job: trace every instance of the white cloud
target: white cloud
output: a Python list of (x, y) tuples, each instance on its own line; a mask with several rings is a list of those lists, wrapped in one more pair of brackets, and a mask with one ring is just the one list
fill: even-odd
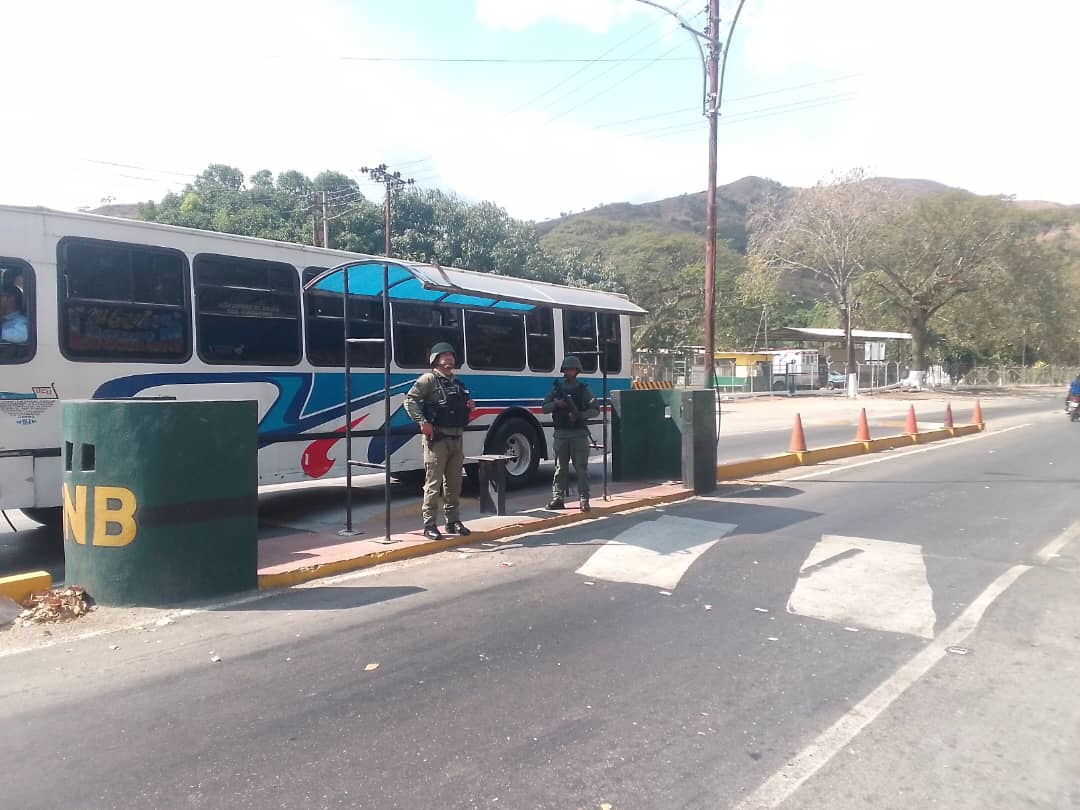
[(631, 15), (635, 12), (637, 4), (630, 0), (476, 0), (476, 19), (489, 28), (503, 28), (515, 31), (521, 31), (545, 19), (552, 19), (569, 24), (581, 26), (591, 31), (599, 33), (607, 31), (615, 21)]

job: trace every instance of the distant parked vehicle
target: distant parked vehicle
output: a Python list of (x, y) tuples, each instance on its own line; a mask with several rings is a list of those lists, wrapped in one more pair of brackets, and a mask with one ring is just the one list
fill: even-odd
[(838, 388), (844, 388), (846, 385), (846, 376), (843, 374), (838, 372), (830, 371), (828, 375), (827, 386), (828, 390), (834, 390)]

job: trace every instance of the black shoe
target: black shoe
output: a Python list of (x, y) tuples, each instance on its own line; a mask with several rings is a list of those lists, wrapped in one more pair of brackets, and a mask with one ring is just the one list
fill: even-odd
[(582, 497), (580, 500), (580, 505), (581, 511), (586, 512), (592, 511), (588, 497)]
[(550, 510), (560, 510), (565, 508), (565, 504), (562, 498), (553, 497), (551, 501), (548, 503), (546, 508)]
[(461, 521), (453, 521), (447, 523), (445, 527), (446, 534), (465, 536), (471, 534), (471, 530), (464, 526)]
[(442, 540), (442, 535), (436, 525), (426, 525), (423, 531), (423, 535), (427, 538), (433, 540)]

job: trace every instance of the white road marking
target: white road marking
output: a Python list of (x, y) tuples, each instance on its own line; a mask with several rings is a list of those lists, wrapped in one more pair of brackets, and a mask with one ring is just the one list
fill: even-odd
[(1080, 537), (1080, 521), (1076, 521), (1053, 540), (1045, 546), (1035, 555), (1034, 559), (1040, 563), (1046, 563), (1052, 558), (1058, 555), (1062, 548), (1071, 541)]
[(958, 645), (975, 629), (988, 607), (1031, 566), (1018, 565), (1010, 568), (990, 584), (939, 637), (914, 656), (891, 676), (742, 801), (735, 805), (735, 810), (771, 810), (786, 801), (805, 782), (842, 750), (864, 729), (947, 654), (947, 649)]
[(736, 528), (734, 524), (717, 523), (665, 514), (652, 521), (644, 521), (625, 530), (598, 550), (575, 572), (588, 578), (649, 585), (668, 590), (674, 590), (685, 573), (696, 560), (717, 542)]
[(788, 612), (845, 625), (913, 635), (929, 639), (933, 638), (936, 616), (933, 606), (933, 594), (928, 582), (921, 546), (910, 544), (862, 538), (824, 535), (807, 557), (787, 606)]

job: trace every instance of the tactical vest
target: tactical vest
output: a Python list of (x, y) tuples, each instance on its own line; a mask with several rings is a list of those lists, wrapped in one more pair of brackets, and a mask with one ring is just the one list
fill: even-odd
[[(579, 418), (576, 422), (571, 420), (571, 412), (569, 408), (556, 408), (552, 413), (553, 427), (558, 430), (577, 430), (586, 429), (586, 423), (584, 418)], [(556, 397), (565, 396), (573, 401), (580, 415), (586, 410), (585, 393), (585, 386), (579, 382), (573, 389), (565, 387), (560, 381), (556, 386)]]
[(469, 411), (466, 404), (470, 397), (469, 391), (456, 378), (449, 380), (438, 374), (434, 374), (436, 385), (434, 393), (434, 400), (426, 403), (426, 418), (437, 427), (464, 428), (468, 423)]

